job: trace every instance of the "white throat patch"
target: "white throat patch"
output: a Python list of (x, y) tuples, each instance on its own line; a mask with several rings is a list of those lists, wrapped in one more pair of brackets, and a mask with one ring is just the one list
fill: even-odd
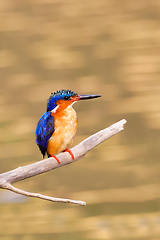
[(75, 101), (66, 108), (69, 108), (73, 106), (73, 105), (76, 101)]
[(56, 113), (56, 112), (59, 107), (59, 105), (58, 105), (53, 109), (52, 108), (51, 113)]
[[(57, 105), (53, 110), (52, 108), (51, 113), (56, 113), (59, 107), (59, 105)], [(67, 108), (71, 108), (76, 101), (74, 101), (74, 102), (70, 104)]]

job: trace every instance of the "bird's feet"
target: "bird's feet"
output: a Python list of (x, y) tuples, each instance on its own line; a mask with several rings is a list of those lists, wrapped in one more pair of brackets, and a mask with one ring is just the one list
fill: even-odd
[[(68, 152), (71, 156), (73, 160), (74, 158), (74, 156), (71, 150), (69, 149), (67, 149), (62, 152)], [(56, 159), (56, 160), (60, 165), (61, 162), (60, 161), (55, 155), (51, 154), (47, 157), (52, 157)]]
[(51, 157), (55, 158), (58, 163), (60, 164), (61, 162), (60, 161), (55, 155), (51, 154), (48, 156)]
[(64, 152), (68, 152), (71, 156), (73, 160), (74, 158), (74, 156), (71, 150), (67, 148), (68, 149), (64, 150)]

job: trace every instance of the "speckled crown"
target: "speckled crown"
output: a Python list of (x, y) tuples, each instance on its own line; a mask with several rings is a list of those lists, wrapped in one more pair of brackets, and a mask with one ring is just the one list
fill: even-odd
[(70, 98), (68, 97), (77, 96), (79, 95), (71, 90), (67, 90), (61, 89), (63, 90), (57, 90), (59, 91), (52, 92), (47, 102), (47, 111), (50, 111), (56, 107), (56, 103), (57, 101), (62, 99), (67, 100)]

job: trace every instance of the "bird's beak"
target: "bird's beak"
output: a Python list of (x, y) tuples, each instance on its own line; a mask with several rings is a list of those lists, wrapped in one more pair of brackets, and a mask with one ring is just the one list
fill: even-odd
[(89, 99), (98, 98), (102, 96), (100, 95), (79, 95), (78, 98), (78, 100), (85, 100)]
[(102, 96), (100, 95), (76, 95), (78, 96), (74, 96), (71, 100), (73, 102), (75, 102), (81, 100), (85, 100), (89, 99), (98, 98)]

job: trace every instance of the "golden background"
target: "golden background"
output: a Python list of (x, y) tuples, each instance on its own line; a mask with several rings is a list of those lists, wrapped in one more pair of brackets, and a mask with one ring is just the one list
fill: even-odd
[(68, 240), (72, 239), (81, 240), (94, 240), (105, 239), (122, 240), (139, 239), (156, 240), (160, 239), (160, 164), (159, 160), (160, 138), (160, 0), (154, 0), (97, 0), (65, 0), (32, 0), (27, 1), (13, 0), (0, 1), (0, 154), (0, 172), (4, 172), (42, 159), (41, 155), (35, 143), (35, 130), (38, 119), (44, 112), (46, 108), (46, 101), (51, 92), (60, 89), (70, 89), (81, 94), (102, 94), (103, 98), (77, 103), (74, 107), (78, 114), (79, 123), (74, 145), (90, 135), (124, 118), (128, 121), (124, 131), (103, 143), (91, 151), (81, 160), (73, 164), (15, 184), (16, 186), (29, 191), (38, 192), (51, 196), (83, 200), (87, 202), (87, 207), (64, 204), (58, 204), (36, 199), (27, 198), (4, 190), (0, 190), (0, 240), (38, 240), (45, 239)]

